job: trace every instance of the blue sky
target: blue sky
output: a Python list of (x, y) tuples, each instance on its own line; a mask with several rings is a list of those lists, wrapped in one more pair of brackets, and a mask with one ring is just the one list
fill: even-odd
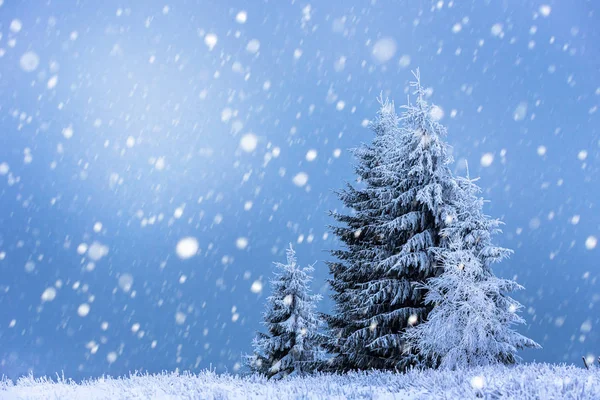
[[(326, 294), (328, 250), (338, 246), (327, 232), (327, 211), (341, 206), (332, 191), (353, 179), (350, 150), (373, 137), (364, 124), (375, 115), (379, 93), (394, 100), (398, 108), (406, 102), (412, 69), (419, 67), (432, 102), (439, 106), (456, 162), (454, 171), (464, 173), (465, 160), (490, 202), (485, 212), (507, 223), (497, 242), (516, 251), (512, 258), (497, 266), (496, 274), (516, 279), (527, 288), (518, 294), (528, 325), (520, 329), (544, 348), (521, 353), (525, 361), (580, 363), (581, 356), (600, 354), (598, 262), (600, 230), (598, 105), (600, 97), (599, 8), (593, 1), (404, 1), (252, 2), (242, 1), (112, 2), (21, 2), (5, 0), (0, 10), (0, 372), (12, 378), (32, 370), (38, 375), (59, 372), (76, 379), (131, 371), (196, 370), (211, 366), (220, 371), (234, 371), (259, 325), (273, 261), (283, 261), (286, 244), (295, 243), (300, 263), (316, 263), (314, 290)], [(197, 256), (184, 258), (198, 244)], [(320, 308), (326, 312), (331, 305), (326, 298)]]

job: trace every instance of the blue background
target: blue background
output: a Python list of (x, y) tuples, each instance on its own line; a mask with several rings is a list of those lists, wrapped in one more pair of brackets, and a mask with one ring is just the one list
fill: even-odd
[[(371, 132), (362, 125), (376, 113), (379, 93), (405, 104), (412, 69), (420, 67), (423, 84), (432, 90), (430, 100), (442, 108), (458, 172), (463, 175), (465, 160), (490, 202), (485, 212), (507, 223), (497, 243), (515, 249), (515, 255), (495, 268), (498, 275), (516, 279), (527, 288), (514, 296), (523, 303), (527, 325), (518, 329), (544, 346), (542, 350), (522, 352), (525, 361), (581, 363), (581, 356), (600, 355), (598, 260), (600, 247), (585, 246), (600, 236), (598, 103), (600, 98), (600, 9), (595, 1), (322, 1), (318, 2), (248, 1), (4, 1), (0, 10), (0, 162), (9, 168), (0, 181), (0, 374), (13, 378), (32, 371), (37, 375), (61, 373), (75, 379), (105, 374), (122, 375), (130, 371), (197, 370), (210, 367), (235, 373), (259, 326), (273, 261), (282, 261), (287, 243), (294, 242), (301, 264), (315, 263), (314, 291), (327, 294), (327, 251), (338, 246), (325, 227), (332, 222), (326, 211), (342, 206), (331, 191), (354, 179), (349, 149), (371, 139)], [(107, 245), (108, 253), (88, 272), (89, 256), (77, 253), (80, 243)], [(199, 255), (185, 260), (176, 256), (177, 241), (189, 235), (198, 239)], [(19, 62), (28, 50), (40, 57), (36, 70), (27, 72)], [(249, 132), (259, 138), (254, 152), (242, 151), (239, 140)], [(124, 292), (117, 281), (123, 273), (133, 276), (132, 291)], [(40, 297), (47, 287), (56, 287), (56, 299), (44, 302)], [(308, 174), (308, 183), (300, 188), (292, 180), (300, 171)], [(212, 51), (204, 42), (206, 33), (214, 33), (218, 40)], [(257, 53), (245, 50), (252, 38), (261, 42)], [(494, 158), (490, 166), (482, 166), (481, 157), (490, 152)], [(256, 280), (263, 281), (262, 293), (254, 293), (250, 288)], [(77, 315), (82, 303), (91, 305), (87, 317)], [(247, 23), (236, 23), (236, 13), (246, 10)], [(249, 240), (246, 249), (235, 246), (240, 236)], [(177, 311), (187, 316), (183, 325), (175, 321)], [(67, 140), (62, 131), (71, 125), (74, 135)], [(326, 296), (319, 309), (326, 311), (332, 306)], [(304, 155), (313, 148), (317, 158), (309, 162)], [(153, 164), (161, 156), (165, 162), (162, 171)], [(552, 8), (547, 16), (539, 11), (544, 3)], [(52, 76), (59, 78), (55, 87), (47, 87)], [(520, 104), (527, 112), (514, 119)], [(91, 340), (99, 346), (93, 355), (89, 347)], [(112, 363), (106, 357), (112, 351), (118, 356)], [(173, 212), (183, 206), (183, 214), (177, 219)], [(221, 118), (227, 108), (233, 117)], [(92, 228), (101, 221), (100, 233)]]

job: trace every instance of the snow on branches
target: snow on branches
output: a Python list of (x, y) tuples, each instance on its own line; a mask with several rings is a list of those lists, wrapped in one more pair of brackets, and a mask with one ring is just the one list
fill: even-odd
[(310, 274), (313, 270), (312, 266), (300, 268), (291, 243), (287, 251), (287, 264), (275, 263), (277, 271), (271, 281), (272, 293), (267, 300), (266, 310), (263, 314), (263, 322), (269, 333), (258, 333), (253, 342), (254, 354), (248, 358), (249, 367), (254, 372), (265, 375), (270, 378), (280, 378), (286, 376), (306, 373), (314, 369), (320, 356), (319, 338), (318, 333), (320, 322), (316, 313), (316, 303), (321, 299), (320, 295), (311, 294), (309, 286), (312, 279)]

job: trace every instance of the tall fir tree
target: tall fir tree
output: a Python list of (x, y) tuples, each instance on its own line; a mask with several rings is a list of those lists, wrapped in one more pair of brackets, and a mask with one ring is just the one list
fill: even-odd
[(525, 323), (517, 313), (522, 306), (506, 294), (512, 291), (522, 289), (515, 281), (495, 277), (491, 265), (502, 260), (511, 254), (510, 250), (492, 244), (492, 236), (500, 231), (500, 221), (487, 217), (483, 212), (484, 200), (478, 196), (480, 188), (468, 177), (456, 179), (460, 189), (454, 193), (453, 205), (457, 213), (442, 233), (449, 239), (449, 248), (438, 254), (443, 270), (441, 274), (427, 281), (423, 287), (426, 293), (425, 302), (435, 306), (424, 323), (407, 330), (404, 336), (408, 344), (433, 366), (452, 369), (501, 363), (512, 364), (518, 360), (517, 350), (525, 348), (539, 348), (538, 344), (515, 331), (512, 325)]
[(432, 116), (432, 107), (426, 101), (417, 70), (412, 85), (417, 103), (405, 106), (401, 119), (396, 115), (393, 105), (384, 101), (371, 127), (375, 134), (373, 142), (353, 151), (358, 161), (355, 169), (360, 186), (349, 185), (337, 194), (345, 206), (351, 210), (351, 214), (331, 213), (339, 224), (330, 228), (343, 244), (342, 248), (331, 252), (337, 260), (329, 263), (334, 314), (325, 316), (330, 336), (328, 347), (333, 356), (330, 360), (330, 369), (337, 371), (360, 369), (382, 369), (403, 370), (419, 361), (418, 354), (407, 354), (402, 333), (409, 326), (419, 324), (432, 308), (425, 301), (425, 292), (416, 288), (416, 284), (434, 276), (436, 269), (433, 248), (444, 248), (447, 242), (440, 233), (454, 213), (449, 203), (458, 187), (448, 167), (452, 161), (447, 144), (442, 140), (447, 131)]
[(311, 281), (312, 266), (300, 268), (291, 243), (287, 251), (287, 264), (275, 263), (277, 270), (274, 277), (271, 281), (272, 294), (267, 299), (266, 310), (263, 314), (263, 322), (269, 333), (258, 333), (253, 342), (254, 354), (248, 358), (248, 363), (251, 371), (276, 379), (291, 375), (296, 375), (311, 372), (317, 365), (322, 353), (320, 345), (321, 340), (318, 332), (321, 322), (316, 312), (316, 305), (322, 296), (311, 293), (309, 286)]

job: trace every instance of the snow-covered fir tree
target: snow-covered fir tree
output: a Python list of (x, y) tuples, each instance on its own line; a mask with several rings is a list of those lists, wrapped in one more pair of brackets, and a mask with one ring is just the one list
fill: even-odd
[(374, 202), (378, 202), (372, 190), (378, 177), (374, 172), (375, 168), (382, 163), (385, 150), (398, 134), (398, 117), (395, 112), (393, 103), (381, 100), (381, 107), (375, 120), (369, 125), (375, 136), (372, 143), (363, 145), (352, 152), (358, 161), (354, 169), (360, 183), (366, 184), (367, 188), (356, 188), (348, 183), (337, 195), (353, 213), (349, 214), (331, 213), (334, 218), (344, 225), (331, 227), (332, 230), (345, 245), (343, 249), (336, 250), (331, 253), (339, 260), (328, 264), (332, 277), (329, 281), (334, 302), (334, 314), (323, 316), (328, 326), (329, 340), (326, 348), (335, 356), (329, 360), (331, 369), (338, 371), (370, 367), (377, 368), (381, 364), (373, 362), (380, 357), (368, 348), (367, 343), (353, 348), (346, 342), (348, 337), (365, 326), (362, 315), (353, 304), (354, 293), (360, 286), (368, 283), (371, 278), (372, 270), (366, 262), (362, 262), (365, 258), (364, 252), (378, 245), (379, 237), (371, 226), (375, 225), (378, 215), (377, 207), (372, 206)]
[(417, 289), (415, 284), (434, 276), (436, 267), (432, 249), (445, 247), (446, 241), (440, 233), (454, 213), (449, 203), (458, 187), (448, 167), (452, 160), (443, 138), (446, 134), (446, 129), (435, 120), (432, 108), (426, 101), (417, 70), (412, 86), (415, 90), (416, 102), (405, 106), (402, 116), (398, 118), (391, 103), (382, 101), (377, 117), (370, 125), (375, 135), (373, 142), (353, 151), (358, 161), (355, 170), (360, 183), (356, 186), (349, 185), (339, 193), (339, 198), (351, 212), (347, 214), (332, 212), (333, 217), (340, 223), (331, 229), (343, 244), (342, 248), (331, 253), (338, 259), (329, 263), (334, 313), (326, 317), (330, 338), (328, 348), (332, 355), (330, 368), (336, 371), (356, 369), (391, 369), (402, 370), (417, 362), (419, 355), (406, 353), (402, 333), (408, 326), (419, 324), (433, 307), (425, 302), (425, 292)]
[(316, 312), (316, 305), (322, 296), (311, 293), (309, 286), (312, 279), (311, 274), (313, 270), (312, 266), (300, 268), (291, 243), (287, 251), (287, 264), (275, 263), (277, 270), (274, 277), (271, 281), (272, 294), (267, 299), (266, 310), (263, 314), (263, 322), (269, 333), (258, 333), (253, 342), (254, 354), (250, 356), (248, 362), (251, 371), (265, 375), (270, 378), (278, 378), (310, 372), (315, 368), (322, 355), (322, 351), (320, 346), (321, 340), (318, 332), (321, 322)]
[(456, 214), (450, 216), (442, 235), (460, 240), (465, 248), (472, 249), (480, 259), (487, 273), (491, 273), (491, 265), (504, 259), (512, 254), (512, 250), (494, 245), (492, 241), (493, 236), (501, 232), (502, 221), (493, 219), (483, 213), (483, 209), (485, 201), (480, 195), (481, 190), (476, 183), (477, 179), (470, 179), (468, 165), (466, 165), (467, 177), (454, 177), (459, 189), (453, 192), (454, 196), (452, 200), (453, 208)]
[(528, 347), (537, 348), (538, 344), (515, 331), (513, 326), (525, 322), (517, 313), (522, 306), (506, 293), (523, 288), (514, 281), (495, 277), (490, 265), (510, 255), (510, 250), (493, 245), (491, 238), (499, 229), (500, 221), (487, 217), (483, 212), (483, 199), (478, 196), (479, 187), (468, 177), (456, 179), (460, 189), (456, 193), (453, 202), (456, 213), (442, 233), (450, 242), (449, 248), (438, 253), (443, 273), (428, 280), (423, 287), (427, 304), (435, 306), (429, 314), (427, 321), (406, 331), (404, 337), (411, 346), (432, 365), (451, 369), (487, 365), (498, 363), (513, 364), (518, 360), (517, 350)]

